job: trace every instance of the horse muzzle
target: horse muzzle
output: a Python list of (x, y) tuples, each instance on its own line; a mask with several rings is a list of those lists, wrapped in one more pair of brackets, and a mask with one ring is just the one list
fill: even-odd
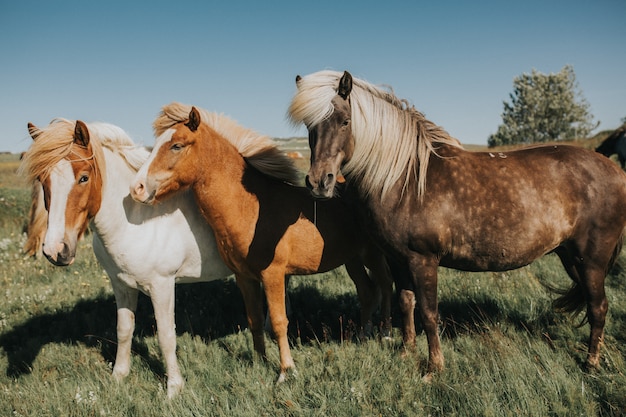
[(57, 244), (50, 246), (43, 245), (43, 253), (49, 262), (56, 266), (68, 266), (75, 262), (75, 250), (71, 249), (69, 245), (65, 242), (61, 242)]
[(155, 202), (156, 189), (149, 193), (146, 184), (142, 181), (137, 181), (136, 183), (130, 186), (130, 194), (133, 199), (137, 202), (150, 205)]
[(307, 187), (310, 191), (312, 196), (317, 199), (331, 199), (334, 195), (334, 191), (336, 183), (337, 182), (333, 174), (328, 173), (322, 180), (318, 181), (312, 180), (310, 175), (305, 176), (305, 183)]

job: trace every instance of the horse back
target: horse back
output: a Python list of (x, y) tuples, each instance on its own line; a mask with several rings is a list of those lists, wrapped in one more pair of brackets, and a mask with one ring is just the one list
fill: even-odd
[(376, 214), (379, 218), (379, 224), (392, 216), (392, 224), (380, 233), (390, 237), (389, 231), (393, 229), (394, 246), (439, 257), (442, 265), (469, 270), (505, 270), (523, 266), (569, 241), (582, 245), (591, 233), (597, 238), (610, 235), (612, 240), (621, 233), (626, 223), (626, 176), (616, 164), (597, 153), (576, 146), (549, 145), (508, 152), (473, 152), (451, 147), (440, 147), (428, 168), (426, 190), (422, 201), (405, 189), (404, 196), (396, 198), (395, 206), (379, 204)]

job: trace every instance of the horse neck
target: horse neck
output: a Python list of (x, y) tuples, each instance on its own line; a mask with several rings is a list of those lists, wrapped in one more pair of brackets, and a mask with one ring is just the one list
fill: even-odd
[(103, 148), (106, 170), (99, 174), (104, 176), (104, 183), (101, 191), (102, 195), (101, 207), (98, 212), (92, 220), (92, 224), (97, 234), (101, 236), (107, 236), (120, 230), (120, 227), (126, 225), (123, 202), (125, 196), (129, 194), (129, 187), (133, 177), (134, 173), (121, 157), (106, 148)]
[(198, 180), (193, 183), (192, 188), (194, 195), (203, 215), (217, 234), (226, 234), (237, 231), (241, 218), (245, 218), (250, 215), (244, 212), (244, 207), (252, 207), (259, 205), (253, 195), (246, 190), (243, 184), (243, 178), (246, 171), (246, 162), (233, 145), (222, 138), (206, 140), (197, 141), (198, 147), (194, 152), (200, 157), (197, 163), (193, 165), (193, 169), (197, 171)]

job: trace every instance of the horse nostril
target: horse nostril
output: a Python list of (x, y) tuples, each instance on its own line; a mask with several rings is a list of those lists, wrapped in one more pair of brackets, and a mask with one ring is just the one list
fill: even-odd
[(326, 188), (330, 187), (333, 182), (334, 176), (332, 173), (327, 173), (326, 176), (326, 178), (321, 181), (320, 186), (322, 188)]
[(145, 187), (143, 183), (144, 182), (138, 182), (135, 186), (133, 190), (132, 190), (135, 195), (141, 195), (144, 191)]
[(62, 249), (59, 254), (65, 259), (69, 258), (70, 254), (70, 249), (67, 243), (63, 243), (63, 245)]

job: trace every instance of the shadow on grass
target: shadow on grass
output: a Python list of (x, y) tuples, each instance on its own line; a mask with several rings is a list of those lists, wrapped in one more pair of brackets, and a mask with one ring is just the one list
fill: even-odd
[[(74, 345), (80, 344), (100, 349), (104, 360), (114, 363), (117, 346), (116, 323), (116, 305), (113, 295), (103, 294), (94, 298), (81, 300), (70, 307), (61, 308), (53, 313), (44, 313), (31, 318), (0, 335), (0, 346), (8, 357), (7, 376), (14, 378), (30, 373), (34, 362), (42, 348), (51, 343)], [(200, 337), (207, 343), (238, 332), (247, 327), (244, 301), (233, 279), (203, 283), (177, 285), (175, 307), (176, 330), (179, 335), (186, 333)], [(342, 337), (356, 337), (358, 326), (359, 308), (356, 294), (349, 293), (327, 298), (315, 289), (302, 287), (289, 290), (293, 312), (290, 317), (289, 333), (292, 340), (298, 339), (299, 343), (338, 340)], [(156, 325), (152, 304), (147, 296), (139, 294), (132, 350), (134, 355), (138, 355), (156, 375), (164, 376), (165, 370), (161, 357), (151, 354), (144, 340), (156, 334)]]
[[(104, 294), (95, 298), (82, 300), (70, 307), (60, 309), (53, 313), (47, 313), (35, 316), (16, 326), (11, 330), (0, 335), (0, 346), (8, 357), (7, 376), (14, 377), (30, 373), (33, 363), (44, 346), (51, 343), (60, 343), (72, 345), (83, 344), (88, 347), (100, 347), (104, 360), (114, 362), (117, 348), (116, 323), (116, 304), (113, 296)], [(177, 334), (188, 333), (200, 336), (206, 340), (222, 337), (246, 326), (244, 305), (238, 289), (233, 281), (217, 281), (215, 282), (180, 285), (176, 287), (176, 316)], [(156, 332), (156, 325), (150, 298), (140, 293), (136, 317), (135, 336), (133, 340), (133, 354), (140, 356), (156, 374), (164, 375), (165, 371), (160, 357), (154, 357), (148, 353), (148, 348), (144, 341), (144, 336), (153, 336)]]
[(442, 337), (452, 339), (465, 334), (481, 334), (488, 333), (492, 328), (500, 323), (507, 323), (511, 325), (517, 330), (540, 336), (563, 320), (571, 320), (571, 326), (577, 326), (578, 322), (564, 313), (560, 313), (551, 308), (546, 309), (530, 319), (527, 312), (514, 309), (503, 309), (496, 298), (486, 298), (479, 300), (456, 301), (444, 300), (439, 304)]
[[(104, 360), (114, 362), (117, 345), (116, 328), (116, 309), (114, 296), (104, 294), (96, 298), (80, 301), (70, 308), (33, 317), (0, 336), (0, 346), (8, 356), (7, 376), (14, 377), (29, 373), (36, 358), (43, 347), (49, 343), (80, 344), (101, 349)], [(186, 333), (200, 337), (207, 343), (247, 328), (244, 303), (234, 280), (180, 285), (176, 286), (176, 330), (179, 335)], [(301, 286), (289, 290), (292, 312), (289, 318), (289, 333), (291, 340), (301, 344), (346, 340), (356, 340), (359, 334), (359, 302), (354, 292), (331, 295), (322, 294), (316, 288)], [(555, 323), (555, 312), (547, 311), (529, 323), (512, 311), (501, 311), (495, 299), (486, 298), (479, 302), (442, 300), (439, 304), (442, 334), (443, 338), (455, 338), (462, 334), (485, 333), (497, 322), (507, 322), (539, 336)], [(135, 336), (133, 340), (133, 354), (142, 358), (155, 374), (163, 376), (165, 372), (160, 356), (151, 355), (144, 341), (145, 337), (156, 335), (156, 325), (152, 306), (148, 297), (140, 294), (136, 318)], [(394, 301), (393, 327), (401, 327), (401, 315)], [(375, 325), (380, 324), (380, 316), (374, 316)], [(417, 317), (418, 335), (421, 324)]]

